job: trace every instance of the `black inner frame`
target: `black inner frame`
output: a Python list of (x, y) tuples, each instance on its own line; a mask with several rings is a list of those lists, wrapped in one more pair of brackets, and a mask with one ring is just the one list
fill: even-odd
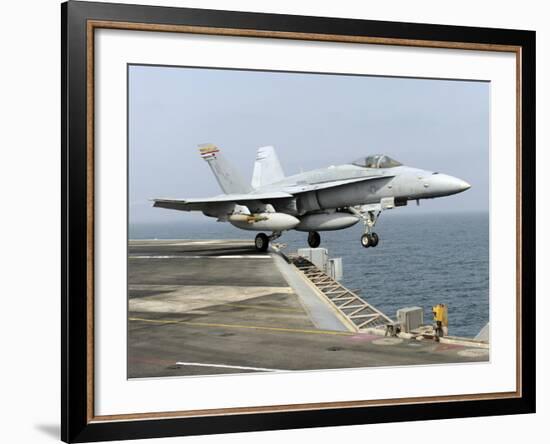
[[(71, 1), (61, 5), (61, 87), (61, 128), (62, 150), (61, 161), (62, 209), (61, 338), (62, 342), (61, 421), (61, 439), (66, 442), (83, 442), (298, 428), (512, 414), (535, 413), (535, 109), (535, 31), (528, 31), (329, 18), (118, 4)], [(521, 195), (522, 225), (521, 289), (522, 293), (521, 322), (521, 397), (498, 399), (443, 402), (266, 413), (242, 413), (229, 415), (163, 419), (87, 422), (87, 199), (86, 167), (87, 127), (86, 49), (87, 39), (87, 19), (157, 24), (166, 24), (339, 35), (509, 45), (521, 46), (522, 110), (521, 120), (522, 140), (521, 163), (522, 172)]]

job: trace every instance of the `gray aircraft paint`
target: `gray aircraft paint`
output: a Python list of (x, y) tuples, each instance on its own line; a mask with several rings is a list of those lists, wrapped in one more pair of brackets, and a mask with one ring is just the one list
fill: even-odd
[(196, 199), (154, 199), (154, 206), (183, 211), (202, 211), (204, 215), (229, 222), (238, 228), (254, 231), (272, 231), (271, 238), (275, 238), (285, 231), (295, 229), (312, 233), (318, 232), (349, 228), (361, 219), (365, 222), (365, 236), (376, 236), (375, 247), (379, 238), (372, 231), (380, 213), (384, 210), (406, 205), (411, 200), (431, 199), (459, 193), (471, 188), (467, 182), (452, 176), (406, 166), (383, 154), (371, 155), (348, 164), (318, 169), (301, 173), (270, 183), (275, 178), (284, 174), (273, 147), (259, 147), (252, 182), (259, 187), (254, 189), (247, 185), (221, 153), (216, 145), (205, 145), (200, 148), (201, 156), (206, 160), (225, 194), (220, 196)]

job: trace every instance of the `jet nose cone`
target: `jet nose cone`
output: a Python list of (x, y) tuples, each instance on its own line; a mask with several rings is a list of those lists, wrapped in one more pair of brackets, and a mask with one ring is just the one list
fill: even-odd
[(453, 194), (462, 192), (467, 190), (472, 187), (469, 183), (461, 179), (451, 176), (446, 176), (445, 181), (447, 182), (446, 185), (449, 192)]
[(428, 188), (429, 192), (433, 193), (436, 195), (442, 196), (456, 194), (467, 190), (472, 187), (469, 183), (463, 180), (449, 175), (443, 174), (438, 174), (433, 176), (432, 175), (433, 186)]
[(459, 179), (458, 178), (458, 182), (457, 187), (459, 188), (459, 192), (465, 191), (471, 188), (471, 185), (467, 182), (463, 180)]

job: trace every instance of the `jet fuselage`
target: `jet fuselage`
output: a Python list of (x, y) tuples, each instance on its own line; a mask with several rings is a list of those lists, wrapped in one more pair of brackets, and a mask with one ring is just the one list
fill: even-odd
[(471, 187), (468, 183), (453, 176), (406, 166), (398, 166), (390, 168), (367, 168), (354, 165), (340, 165), (310, 171), (287, 177), (283, 180), (257, 189), (257, 193), (262, 193), (291, 187), (299, 192), (301, 184), (305, 188), (316, 184), (321, 185), (329, 182), (373, 176), (386, 176), (373, 181), (363, 181), (340, 186), (336, 188), (321, 189), (305, 192), (299, 195), (297, 201), (297, 214), (303, 214), (320, 210), (379, 203), (383, 198), (394, 198), (397, 203), (405, 204), (409, 200), (418, 200), (446, 196), (462, 192)]

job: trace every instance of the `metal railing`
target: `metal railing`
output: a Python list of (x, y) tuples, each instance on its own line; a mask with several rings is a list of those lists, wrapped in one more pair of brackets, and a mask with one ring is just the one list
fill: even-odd
[(363, 299), (355, 292), (347, 288), (333, 279), (311, 262), (303, 257), (296, 254), (290, 254), (288, 257), (295, 267), (313, 284), (332, 306), (338, 310), (344, 317), (348, 319), (357, 332), (368, 328), (384, 326), (395, 323), (390, 318)]

